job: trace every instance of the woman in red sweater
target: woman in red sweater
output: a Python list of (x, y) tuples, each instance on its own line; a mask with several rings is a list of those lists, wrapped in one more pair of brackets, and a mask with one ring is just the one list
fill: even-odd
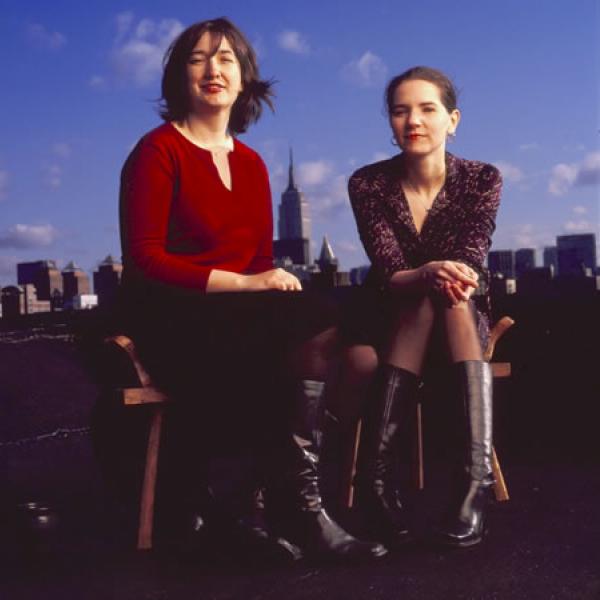
[[(310, 554), (345, 559), (376, 557), (386, 553), (381, 545), (356, 540), (330, 519), (323, 507), (319, 487), (318, 463), (325, 380), (329, 361), (336, 348), (335, 312), (319, 297), (302, 292), (299, 280), (284, 270), (272, 268), (272, 211), (268, 175), (260, 156), (235, 137), (260, 117), (263, 103), (271, 106), (271, 83), (260, 79), (254, 52), (240, 31), (225, 18), (195, 23), (176, 39), (167, 52), (162, 82), (162, 117), (165, 123), (142, 137), (123, 168), (121, 190), (121, 233), (124, 265), (123, 286), (128, 306), (129, 325), (151, 374), (176, 397), (189, 433), (197, 437), (200, 420), (192, 417), (235, 396), (230, 427), (249, 430), (248, 438), (278, 462), (271, 461), (267, 500), (272, 502), (273, 523), (277, 534), (286, 537)], [(268, 535), (262, 524), (257, 528), (261, 536)]]

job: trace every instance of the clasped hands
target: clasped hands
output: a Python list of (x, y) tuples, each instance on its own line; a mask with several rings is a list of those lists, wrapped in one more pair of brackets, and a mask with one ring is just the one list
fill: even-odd
[(462, 302), (468, 301), (472, 294), (478, 286), (478, 274), (472, 269), (463, 263), (450, 260), (434, 261), (424, 264), (420, 268), (422, 278), (427, 288), (439, 294), (443, 297), (452, 305), (456, 305)]

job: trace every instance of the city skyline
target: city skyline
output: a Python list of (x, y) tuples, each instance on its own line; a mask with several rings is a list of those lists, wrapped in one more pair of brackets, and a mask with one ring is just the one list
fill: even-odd
[(276, 113), (269, 113), (241, 139), (262, 154), (270, 173), (275, 224), (280, 196), (288, 182), (288, 148), (293, 146), (297, 181), (309, 204), (312, 220), (312, 253), (315, 257), (326, 233), (344, 271), (366, 263), (347, 198), (346, 180), (361, 165), (395, 153), (382, 109), (382, 94), (386, 79), (414, 64), (428, 64), (447, 71), (459, 88), (462, 117), (457, 140), (449, 149), (460, 156), (492, 162), (502, 170), (505, 184), (493, 249), (538, 248), (553, 245), (555, 236), (572, 233), (595, 233), (598, 244), (600, 153), (598, 149), (598, 94), (597, 89), (598, 3), (584, 0), (574, 5), (564, 0), (543, 7), (511, 0), (494, 7), (469, 1), (455, 5), (434, 1), (426, 10), (385, 0), (371, 2), (368, 13), (361, 2), (348, 1), (340, 12), (339, 3), (328, 0), (274, 10), (272, 2), (205, 2), (202, 7), (184, 0), (175, 7), (156, 1), (107, 2), (82, 5), (64, 0), (49, 5), (36, 0), (24, 6), (5, 3), (0, 22), (5, 109), (0, 116), (0, 211), (0, 286), (14, 283), (16, 262), (54, 258), (62, 269), (72, 259), (90, 274), (107, 254), (120, 257), (117, 214), (119, 170), (138, 137), (159, 123), (154, 101), (159, 95), (160, 59), (167, 44), (183, 27), (196, 20), (226, 14), (238, 24), (258, 50), (262, 76), (276, 79)]

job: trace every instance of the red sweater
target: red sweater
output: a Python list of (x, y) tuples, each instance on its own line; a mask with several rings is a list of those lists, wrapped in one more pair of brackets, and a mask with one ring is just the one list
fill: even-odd
[(187, 139), (168, 122), (145, 135), (127, 159), (121, 177), (121, 239), (126, 279), (151, 281), (205, 292), (209, 274), (213, 268), (239, 273), (259, 273), (273, 268), (272, 241), (273, 228), (271, 198), (268, 176), (264, 163), (256, 152), (237, 140), (229, 157), (232, 186), (231, 192), (223, 185), (210, 152), (200, 148)]

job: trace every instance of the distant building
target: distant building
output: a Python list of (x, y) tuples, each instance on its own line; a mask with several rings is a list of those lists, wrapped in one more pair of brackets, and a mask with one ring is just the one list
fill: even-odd
[(0, 302), (1, 300), (3, 318), (7, 319), (14, 318), (25, 313), (24, 294), (23, 289), (17, 286), (5, 286), (1, 291)]
[(98, 299), (97, 295), (93, 294), (80, 294), (72, 297), (71, 305), (74, 310), (84, 310), (93, 308), (98, 306)]
[(515, 278), (506, 278), (501, 272), (497, 272), (492, 275), (490, 281), (490, 294), (492, 297), (497, 297), (515, 294), (517, 290), (517, 284)]
[(326, 236), (324, 236), (319, 257), (315, 262), (319, 268), (319, 272), (315, 272), (311, 278), (311, 287), (318, 289), (324, 289), (342, 286), (350, 286), (350, 280), (349, 273), (339, 271), (339, 261), (335, 256), (332, 248)]
[(73, 304), (73, 297), (90, 294), (91, 293), (89, 276), (79, 267), (71, 261), (67, 265), (62, 271), (63, 285), (63, 307), (71, 307)]
[(45, 301), (43, 300), (51, 301), (57, 290), (62, 296), (63, 288), (63, 280), (54, 260), (44, 260), (35, 262), (21, 263), (17, 263), (17, 273), (18, 285), (23, 286), (29, 284), (34, 285), (38, 300)]
[(595, 234), (585, 234), (565, 235), (557, 237), (557, 250), (558, 272), (558, 276), (590, 276), (595, 273), (597, 264), (596, 247)]
[(291, 258), (294, 264), (302, 264), (307, 265), (311, 264), (310, 249), (311, 225), (308, 204), (303, 194), (298, 188), (295, 182), (294, 173), (293, 157), (290, 149), (288, 188), (282, 193), (278, 214), (278, 239), (274, 241), (274, 257), (280, 259), (287, 257)]
[(350, 279), (351, 285), (363, 285), (371, 268), (371, 265), (365, 265), (358, 267), (350, 269)]
[(274, 240), (274, 254), (276, 259), (283, 259), (287, 258), (291, 259), (292, 263), (298, 265), (310, 265), (310, 239), (295, 238), (297, 239), (282, 239)]
[(120, 283), (123, 268), (122, 264), (117, 261), (109, 254), (98, 266), (98, 270), (93, 273), (94, 292), (98, 299), (98, 304), (102, 305), (109, 303), (115, 299)]
[(557, 274), (558, 268), (558, 263), (557, 246), (548, 246), (543, 248), (543, 267), (551, 267), (553, 271), (553, 274)]
[(506, 279), (513, 279), (515, 276), (515, 259), (513, 250), (495, 250), (488, 253), (488, 268), (491, 274), (501, 274)]
[(51, 300), (38, 300), (35, 286), (32, 284), (26, 284), (21, 286), (7, 286), (2, 289), (1, 296), (2, 312), (3, 318), (13, 318), (22, 315), (51, 311)]
[(518, 280), (524, 273), (535, 268), (536, 267), (535, 254), (535, 248), (520, 248), (515, 253), (515, 274)]

